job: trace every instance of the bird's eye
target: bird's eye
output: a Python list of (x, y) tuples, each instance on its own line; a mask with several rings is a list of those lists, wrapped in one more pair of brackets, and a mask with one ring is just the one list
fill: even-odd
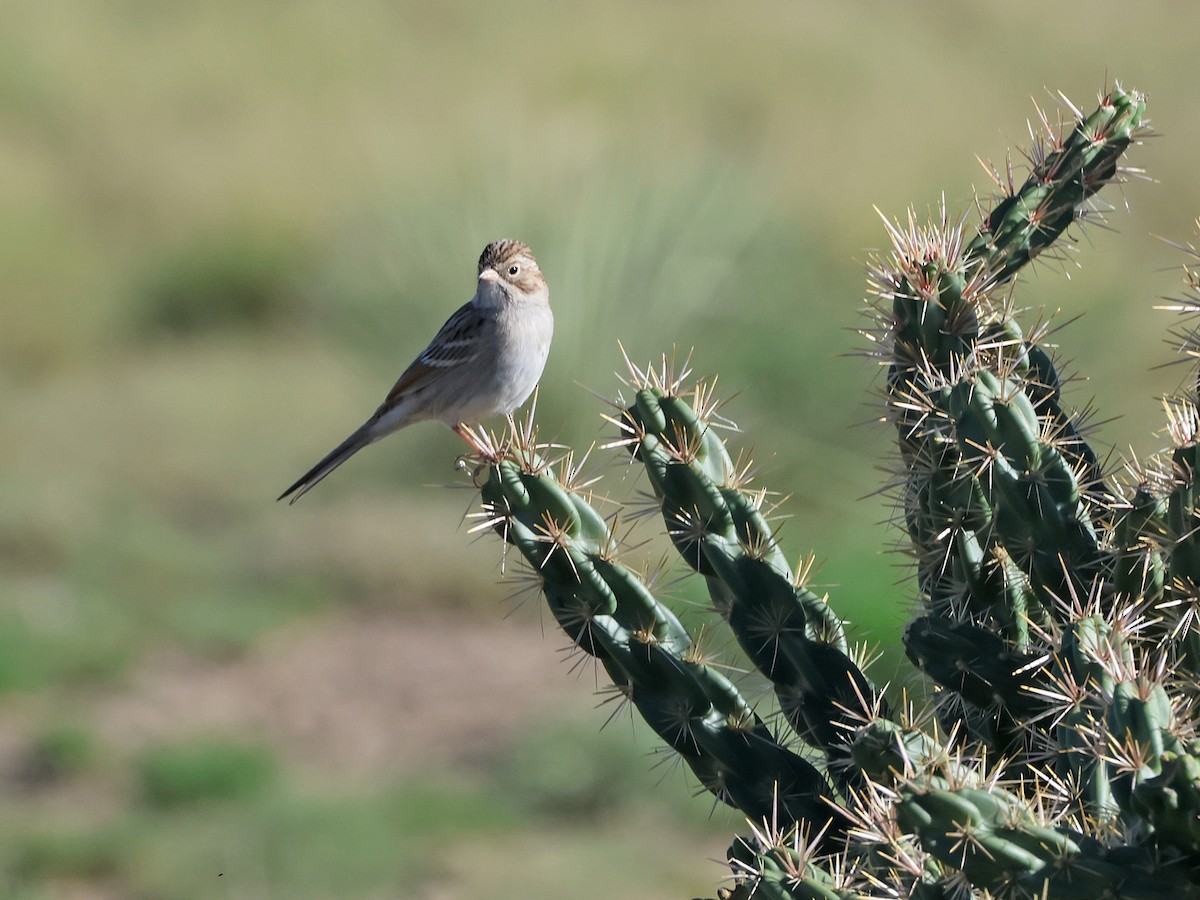
[(515, 264), (510, 266), (508, 270), (508, 274), (510, 277), (514, 277), (518, 275), (520, 271), (520, 266)]

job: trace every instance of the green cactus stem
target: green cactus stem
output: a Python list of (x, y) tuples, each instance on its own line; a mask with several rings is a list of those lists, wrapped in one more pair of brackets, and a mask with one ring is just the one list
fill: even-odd
[(780, 814), (790, 821), (828, 822), (837, 818), (824, 774), (776, 741), (767, 726), (724, 675), (698, 659), (692, 640), (678, 619), (656, 599), (635, 574), (615, 560), (617, 545), (608, 525), (568, 479), (559, 479), (531, 441), (523, 444), (518, 432), (507, 446), (496, 447), (482, 470), (483, 520), (521, 553), (538, 577), (551, 612), (576, 647), (598, 659), (616, 686), (633, 704), (654, 731), (685, 760), (705, 788), (757, 820)]
[(656, 378), (630, 365), (637, 394), (618, 421), (635, 459), (642, 462), (659, 503), (668, 532), (683, 559), (706, 579), (711, 597), (751, 661), (771, 680), (786, 718), (804, 740), (821, 749), (831, 761), (844, 761), (848, 737), (871, 710), (886, 716), (886, 700), (849, 656), (842, 624), (825, 601), (796, 580), (759, 507), (763, 496), (744, 489), (724, 443), (710, 419), (712, 394), (703, 384), (694, 390), (695, 406), (680, 392), (680, 378)]

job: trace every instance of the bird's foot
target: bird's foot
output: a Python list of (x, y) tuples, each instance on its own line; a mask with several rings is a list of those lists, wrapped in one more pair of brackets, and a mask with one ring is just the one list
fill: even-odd
[(504, 444), (481, 427), (477, 429), (469, 426), (464, 423), (459, 423), (451, 429), (467, 443), (475, 456), (486, 462), (498, 462), (504, 457)]

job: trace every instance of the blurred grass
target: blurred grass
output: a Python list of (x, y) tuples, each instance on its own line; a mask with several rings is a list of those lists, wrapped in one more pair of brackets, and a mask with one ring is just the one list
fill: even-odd
[[(130, 760), (105, 764), (128, 769), (135, 800), (121, 812), (89, 822), (56, 804), (23, 798), (23, 822), (0, 822), (0, 858), (11, 897), (56, 896), (56, 889), (90, 882), (106, 896), (282, 896), (300, 898), (434, 896), (448, 880), (463, 897), (515, 897), (531, 882), (552, 893), (569, 871), (599, 867), (604, 852), (646, 861), (603, 880), (573, 886), (574, 896), (594, 899), (637, 890), (646, 878), (679, 891), (699, 891), (720, 872), (705, 859), (719, 853), (727, 842), (732, 816), (722, 811), (712, 816), (710, 800), (682, 792), (680, 772), (651, 770), (645, 749), (653, 743), (643, 725), (595, 734), (595, 722), (577, 719), (531, 726), (521, 741), (477, 772), (456, 767), (361, 788), (298, 786), (276, 776), (276, 764), (262, 747), (213, 738), (154, 747)], [(662, 865), (648, 851), (670, 847), (676, 857)], [(515, 854), (504, 866), (491, 856)], [(665, 802), (646, 804), (648, 790)], [(645, 833), (660, 835), (647, 846)], [(518, 875), (536, 857), (538, 865)]]
[[(545, 435), (585, 447), (602, 431), (601, 405), (583, 389), (615, 393), (619, 339), (638, 363), (674, 349), (736, 397), (727, 410), (756, 452), (763, 485), (791, 496), (781, 537), (793, 557), (814, 548), (835, 607), (855, 623), (854, 634), (894, 649), (910, 597), (879, 488), (891, 443), (869, 391), (877, 375), (856, 350), (865, 258), (885, 240), (873, 204), (893, 216), (946, 199), (958, 210), (989, 189), (974, 155), (1000, 163), (1037, 103), (1059, 88), (1085, 107), (1109, 77), (1145, 90), (1160, 137), (1134, 153), (1158, 183), (1135, 182), (1111, 197), (1116, 235), (1094, 228), (1080, 242), (1079, 269), (1042, 267), (1020, 287), (1019, 302), (1086, 314), (1059, 337), (1087, 383), (1070, 392), (1077, 403), (1097, 397), (1100, 444), (1154, 450), (1161, 418), (1152, 397), (1176, 387), (1161, 340), (1168, 321), (1146, 310), (1176, 286), (1177, 255), (1149, 234), (1188, 239), (1200, 200), (1192, 150), (1200, 141), (1194, 46), (1200, 9), (1095, 3), (1083, 18), (1071, 5), (829, 4), (608, 4), (327, 2), (174, 4), (10, 1), (0, 9), (0, 277), (6, 296), (0, 332), (0, 701), (0, 729), (43, 747), (59, 781), (105, 794), (112, 816), (81, 830), (37, 792), (20, 801), (32, 814), (3, 863), (12, 896), (60, 896), (78, 881), (115, 895), (177, 895), (181, 877), (208, 879), (221, 846), (259, 867), (231, 896), (293, 896), (306, 878), (348, 896), (402, 896), (396, 872), (445, 886), (443, 896), (558, 894), (573, 867), (635, 853), (623, 831), (640, 831), (644, 862), (620, 867), (622, 877), (691, 876), (695, 893), (720, 875), (693, 854), (667, 860), (674, 838), (656, 810), (676, 783), (622, 805), (625, 830), (599, 813), (597, 772), (627, 773), (641, 763), (591, 757), (589, 779), (554, 781), (538, 758), (499, 767), (478, 795), (437, 797), (411, 807), (436, 820), (438, 804), (484, 822), (511, 815), (521, 828), (463, 827), (481, 869), (442, 853), (434, 871), (408, 869), (392, 793), (312, 786), (287, 768), (261, 794), (178, 815), (137, 805), (130, 760), (94, 760), (55, 712), (123, 688), (146, 660), (165, 650), (220, 660), (246, 653), (292, 619), (332, 608), (473, 609), (484, 622), (497, 617), (496, 546), (455, 531), (471, 493), (443, 490), (460, 447), (443, 428), (416, 428), (366, 452), (294, 509), (271, 504), (278, 492), (371, 411), (398, 371), (472, 289), (473, 262), (486, 240), (513, 235), (532, 244), (551, 283), (558, 328), (538, 407)], [(504, 784), (538, 785), (596, 813), (596, 832), (566, 850), (569, 835), (504, 793)], [(637, 489), (628, 470), (596, 459), (615, 495)], [(671, 586), (681, 603), (702, 602), (698, 584)], [(540, 737), (569, 749), (570, 733)]]
[(142, 799), (150, 806), (165, 809), (194, 805), (208, 801), (244, 799), (263, 790), (275, 774), (276, 766), (273, 756), (266, 748), (235, 743), (226, 740), (203, 742), (192, 740), (184, 743), (156, 747), (145, 753), (136, 761), (136, 777)]

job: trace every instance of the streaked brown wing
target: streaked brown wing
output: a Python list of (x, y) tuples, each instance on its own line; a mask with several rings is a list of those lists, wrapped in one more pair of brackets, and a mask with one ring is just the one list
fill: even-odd
[(425, 349), (401, 375), (387, 396), (383, 405), (389, 406), (401, 397), (415, 385), (436, 380), (442, 375), (477, 358), (480, 352), (480, 338), (487, 321), (486, 315), (469, 301), (452, 315)]

